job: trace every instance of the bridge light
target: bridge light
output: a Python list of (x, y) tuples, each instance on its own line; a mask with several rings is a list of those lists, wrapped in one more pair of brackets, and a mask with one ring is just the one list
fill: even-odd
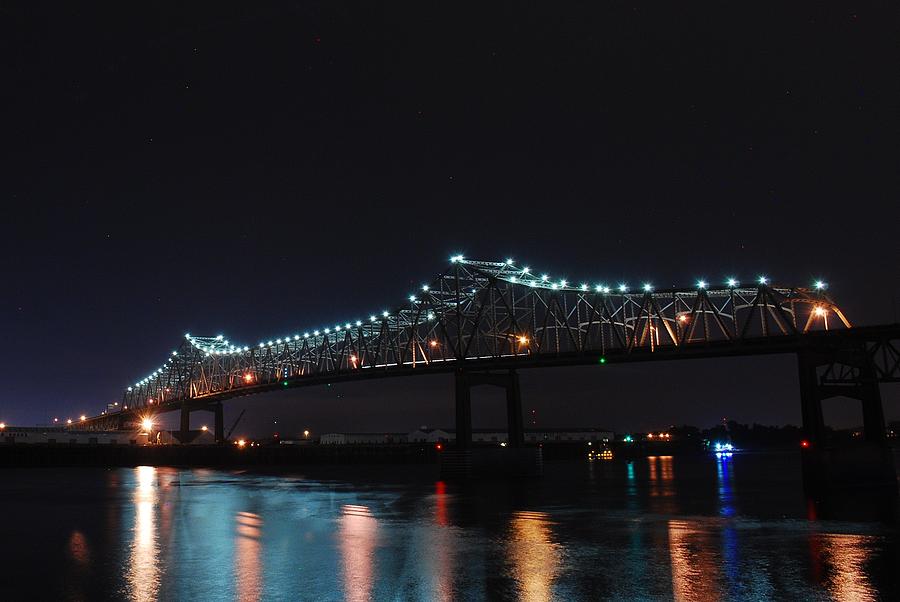
[(618, 287), (618, 290), (623, 293), (627, 292), (628, 290), (628, 288), (626, 284), (624, 283), (620, 283)]
[(422, 287), (422, 291), (427, 292), (429, 290), (429, 286), (427, 285), (423, 285)]
[(567, 280), (564, 279), (560, 281), (560, 287), (566, 287), (568, 283), (567, 284)]
[(271, 340), (269, 340), (267, 344), (268, 346), (272, 346), (273, 345), (273, 341)]
[(276, 343), (279, 344), (283, 343), (281, 338), (277, 338), (279, 339), (276, 339)]
[(549, 278), (550, 277), (546, 274), (544, 274), (541, 276), (541, 280), (546, 282)]
[(511, 276), (510, 278), (510, 282), (515, 283), (517, 282), (517, 278), (515, 276)]
[(701, 279), (701, 280), (698, 281), (697, 284), (698, 289), (705, 289), (707, 286), (707, 282)]
[(816, 280), (814, 284), (816, 290), (824, 290), (827, 286), (827, 285), (824, 281), (820, 280)]
[(611, 292), (611, 288), (607, 286), (604, 286), (603, 289), (603, 293), (607, 294)]
[(688, 321), (688, 316), (682, 313), (678, 317), (678, 321), (682, 323), (684, 323)]
[(371, 322), (375, 322), (377, 319), (375, 315), (371, 315), (369, 318), (369, 319)]
[(525, 274), (529, 274), (530, 272), (530, 267), (527, 266), (522, 269), (522, 273)]
[(299, 340), (300, 339), (300, 335), (298, 334), (299, 335), (294, 335), (294, 337), (293, 337), (295, 341)]
[(336, 325), (334, 328), (335, 332), (339, 332), (341, 330), (341, 326), (340, 325)]
[(356, 326), (358, 327), (362, 325), (362, 322), (359, 320), (358, 319), (355, 323)]
[(766, 285), (768, 282), (768, 278), (765, 276), (760, 276), (758, 279), (758, 283), (761, 285)]
[(306, 333), (303, 333), (303, 338), (305, 339), (309, 337), (309, 333), (308, 332), (304, 332)]
[(429, 320), (433, 320), (435, 317), (435, 315), (431, 312), (430, 311), (427, 315), (427, 319)]
[(529, 341), (528, 337), (522, 335), (518, 337), (518, 343), (521, 345), (527, 345)]
[(249, 347), (248, 346), (244, 346), (246, 347), (243, 347), (243, 351), (245, 352), (249, 351)]
[(646, 284), (643, 284), (643, 290), (646, 292), (651, 292), (653, 289), (652, 284), (648, 283), (644, 283)]
[(72, 424), (72, 419), (70, 418), (68, 419), (67, 419), (66, 423), (70, 425)]
[(84, 422), (86, 420), (86, 416), (85, 415), (81, 415), (80, 417), (80, 421)]
[(321, 331), (315, 330), (313, 333), (314, 336), (319, 336), (320, 332)]
[(152, 419), (148, 417), (143, 419), (141, 424), (143, 430), (148, 432), (152, 431), (153, 425), (153, 423)]
[(815, 315), (822, 317), (826, 315), (827, 311), (824, 307), (820, 306), (816, 306), (814, 310)]
[(556, 282), (551, 284), (551, 289), (556, 290), (559, 288), (559, 287)]
[(6, 426), (5, 422), (0, 422), (0, 430), (2, 430), (6, 428)]
[(349, 323), (345, 323), (344, 328), (348, 330), (351, 328), (351, 324), (348, 322)]
[(435, 348), (433, 347), (437, 347), (438, 343), (436, 340), (431, 340), (429, 343), (430, 347)]
[(252, 373), (245, 373), (243, 377), (243, 379), (246, 383), (250, 383), (253, 381), (253, 377)]
[(130, 391), (128, 392), (132, 391), (132, 387), (129, 386), (127, 389), (127, 391)]
[(243, 439), (239, 439), (236, 443), (239, 448), (244, 448), (246, 445), (246, 440), (242, 438)]
[(223, 334), (222, 336), (221, 334), (216, 336), (216, 340), (223, 340)]
[(595, 291), (598, 292), (602, 292), (603, 290), (603, 286), (599, 284), (597, 286), (596, 284)]
[(588, 289), (588, 285), (584, 283), (583, 282), (580, 286), (580, 289), (583, 291), (587, 291)]
[(329, 334), (330, 333), (330, 329), (329, 328), (325, 328), (324, 331), (325, 334)]
[(505, 263), (507, 264), (505, 265), (513, 265), (514, 262), (512, 258), (507, 258)]
[(383, 317), (385, 318), (389, 317), (389, 312), (387, 311), (383, 311), (382, 314)]
[(204, 426), (201, 426), (201, 431), (205, 432), (208, 431), (208, 427), (206, 425), (202, 425)]
[(738, 282), (735, 278), (731, 277), (730, 276), (727, 280), (727, 284), (730, 288), (734, 288), (738, 286)]

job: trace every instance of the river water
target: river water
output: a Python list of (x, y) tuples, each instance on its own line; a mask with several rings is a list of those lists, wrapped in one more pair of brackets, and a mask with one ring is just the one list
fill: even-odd
[(895, 523), (897, 501), (864, 503), (858, 494), (829, 510), (838, 518), (823, 518), (824, 507), (807, 502), (801, 490), (798, 454), (736, 454), (733, 458), (658, 456), (629, 461), (547, 463), (544, 479), (476, 481), (461, 485), (436, 480), (434, 466), (320, 467), (276, 474), (155, 467), (103, 469), (8, 469), (0, 472), (2, 567), (0, 571), (0, 598), (7, 600), (461, 600), (500, 599), (545, 600), (613, 599), (624, 600), (835, 600), (900, 599), (900, 544)]

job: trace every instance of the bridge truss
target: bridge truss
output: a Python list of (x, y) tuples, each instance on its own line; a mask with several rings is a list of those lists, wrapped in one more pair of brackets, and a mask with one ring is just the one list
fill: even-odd
[[(702, 282), (692, 287), (655, 290), (647, 284), (634, 291), (624, 285), (576, 284), (539, 275), (512, 262), (473, 261), (454, 256), (448, 268), (399, 307), (371, 316), (248, 346), (237, 346), (222, 336), (207, 337), (188, 335), (162, 366), (125, 390), (120, 412), (161, 412), (191, 405), (198, 408), (226, 398), (292, 386), (350, 379), (452, 370), (462, 367), (507, 368), (672, 357), (710, 350), (710, 354), (741, 353), (760, 341), (789, 338), (812, 331), (850, 328), (851, 324), (823, 287), (780, 287), (761, 279), (749, 287), (730, 280), (727, 286), (714, 287)], [(105, 425), (111, 416), (105, 414), (86, 421)]]

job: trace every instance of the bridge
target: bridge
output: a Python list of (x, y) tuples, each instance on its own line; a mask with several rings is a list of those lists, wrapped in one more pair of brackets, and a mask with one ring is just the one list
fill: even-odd
[(701, 280), (688, 287), (656, 288), (651, 284), (572, 282), (537, 272), (510, 259), (502, 262), (476, 261), (454, 255), (446, 269), (414, 292), (399, 306), (313, 329), (248, 344), (238, 344), (222, 336), (185, 335), (163, 364), (125, 389), (119, 410), (84, 419), (72, 427), (99, 429), (133, 428), (150, 415), (181, 411), (181, 430), (187, 433), (191, 411), (214, 412), (216, 440), (223, 441), (222, 402), (231, 398), (282, 389), (336, 382), (442, 372), (455, 374), (457, 439), (463, 449), (471, 440), (471, 386), (492, 385), (506, 388), (510, 447), (521, 446), (523, 429), (517, 369), (766, 354), (792, 353), (798, 355), (804, 427), (811, 445), (819, 445), (823, 436), (821, 400), (838, 394), (862, 401), (866, 437), (874, 441), (884, 439), (884, 421), (878, 384), (900, 379), (900, 325), (854, 328), (820, 280), (808, 287), (777, 284), (763, 275), (746, 284), (731, 277), (719, 285)]

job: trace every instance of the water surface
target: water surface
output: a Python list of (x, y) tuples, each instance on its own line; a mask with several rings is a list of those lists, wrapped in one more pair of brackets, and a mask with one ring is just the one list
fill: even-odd
[(897, 510), (895, 500), (885, 506), (852, 502), (843, 520), (822, 518), (823, 509), (802, 497), (797, 454), (747, 454), (727, 459), (661, 456), (625, 461), (548, 464), (544, 479), (475, 482), (459, 485), (436, 480), (432, 466), (320, 467), (279, 474), (150, 467), (107, 469), (4, 469), (0, 490), (4, 511), (0, 532), (5, 552), (0, 586), (4, 599), (127, 600), (449, 600), (510, 599), (533, 600), (621, 599), (839, 600), (898, 599), (900, 556), (896, 528), (883, 520)]

